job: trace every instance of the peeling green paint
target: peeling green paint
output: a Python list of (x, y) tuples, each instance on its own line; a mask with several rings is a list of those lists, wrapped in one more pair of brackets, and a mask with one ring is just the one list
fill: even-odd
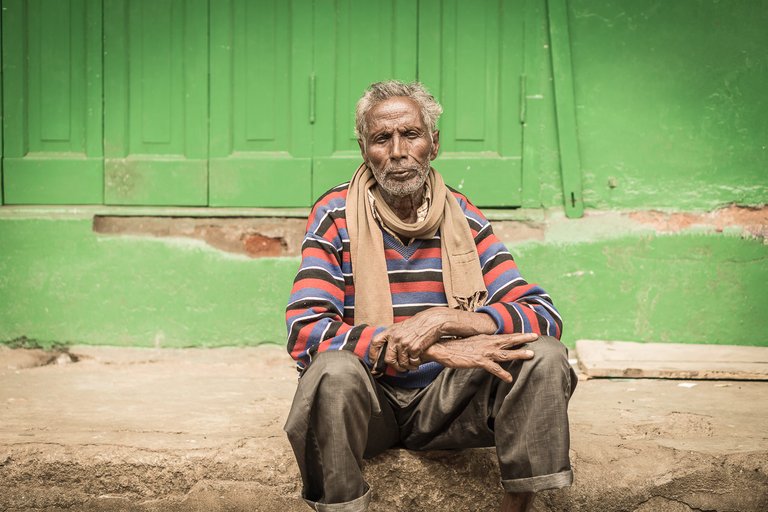
[(768, 10), (765, 2), (733, 2), (699, 1), (659, 2), (652, 0), (625, 2), (597, 2), (590, 0), (568, 1), (581, 160), (584, 180), (584, 199), (588, 208), (669, 207), (679, 209), (708, 209), (729, 203), (761, 205), (768, 202), (768, 124), (764, 121), (768, 106), (765, 84), (768, 79), (768, 30)]

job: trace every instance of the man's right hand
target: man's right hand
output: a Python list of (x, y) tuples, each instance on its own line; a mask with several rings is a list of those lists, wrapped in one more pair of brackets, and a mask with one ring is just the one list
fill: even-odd
[(436, 361), (446, 367), (455, 368), (482, 368), (510, 384), (513, 380), (513, 376), (497, 363), (519, 359), (526, 360), (534, 357), (534, 352), (528, 349), (513, 348), (524, 344), (533, 342), (538, 338), (538, 334), (531, 333), (523, 334), (481, 335), (472, 336), (467, 338), (441, 341), (430, 346), (423, 354), (422, 360)]

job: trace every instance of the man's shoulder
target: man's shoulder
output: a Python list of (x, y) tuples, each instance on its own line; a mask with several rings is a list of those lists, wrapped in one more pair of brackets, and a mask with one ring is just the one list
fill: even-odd
[(346, 200), (349, 186), (349, 182), (345, 182), (328, 190), (319, 197), (312, 206), (308, 220), (306, 229), (307, 233), (311, 233), (322, 236), (326, 238), (331, 235), (338, 236), (338, 228), (345, 225), (346, 211)]
[(345, 182), (329, 189), (318, 197), (312, 207), (310, 217), (325, 213), (334, 210), (338, 211), (339, 209), (344, 210), (346, 207), (346, 202), (349, 185), (349, 182)]
[(484, 226), (489, 222), (485, 216), (468, 198), (468, 197), (458, 190), (450, 186), (446, 186), (456, 199), (464, 214), (470, 223), (471, 226), (478, 229)]

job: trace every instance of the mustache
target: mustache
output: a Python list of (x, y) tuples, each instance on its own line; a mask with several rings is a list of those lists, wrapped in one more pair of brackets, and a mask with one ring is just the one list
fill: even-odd
[(420, 172), (424, 171), (425, 167), (424, 165), (415, 164), (405, 165), (398, 165), (389, 163), (384, 166), (383, 170), (386, 172), (396, 172), (411, 171)]

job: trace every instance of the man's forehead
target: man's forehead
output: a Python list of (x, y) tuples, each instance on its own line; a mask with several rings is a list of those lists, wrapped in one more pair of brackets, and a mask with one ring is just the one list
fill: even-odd
[(423, 127), (419, 105), (413, 100), (406, 97), (395, 97), (383, 101), (374, 106), (368, 113), (368, 121), (371, 131), (377, 131), (389, 128), (393, 128), (400, 124)]

